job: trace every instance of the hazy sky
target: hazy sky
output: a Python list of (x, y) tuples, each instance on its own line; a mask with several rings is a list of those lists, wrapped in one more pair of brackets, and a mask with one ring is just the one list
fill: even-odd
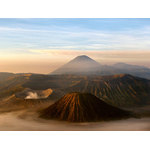
[(103, 64), (112, 64), (118, 62), (124, 62), (134, 64), (144, 65), (150, 67), (150, 19), (0, 19), (0, 72), (4, 71), (9, 72), (25, 72), (44, 73), (48, 73), (70, 60), (78, 55), (85, 54), (93, 58)]

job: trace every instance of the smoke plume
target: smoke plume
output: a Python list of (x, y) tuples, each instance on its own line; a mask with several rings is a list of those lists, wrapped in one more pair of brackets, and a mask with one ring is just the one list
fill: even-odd
[(28, 95), (24, 98), (27, 99), (39, 99), (39, 97), (36, 92), (28, 92)]

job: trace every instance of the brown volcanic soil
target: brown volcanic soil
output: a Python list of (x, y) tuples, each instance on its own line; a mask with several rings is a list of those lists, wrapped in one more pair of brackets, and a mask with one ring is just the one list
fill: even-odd
[(91, 94), (85, 93), (69, 93), (71, 94), (67, 94), (58, 101), (52, 105), (45, 109), (40, 112), (40, 117), (48, 119), (55, 119), (73, 122), (89, 122), (94, 121), (111, 120), (124, 118), (129, 117), (129, 113), (125, 111), (118, 108), (112, 106), (106, 103), (99, 99), (95, 96)]

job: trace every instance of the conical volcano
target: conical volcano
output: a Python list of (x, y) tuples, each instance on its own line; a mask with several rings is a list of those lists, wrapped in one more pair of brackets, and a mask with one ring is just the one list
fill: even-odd
[(42, 111), (41, 112), (41, 117), (44, 118), (51, 119), (55, 119), (73, 122), (86, 122), (97, 121), (108, 120), (119, 119), (124, 118), (129, 116), (129, 113), (125, 111), (107, 104), (108, 103), (106, 103), (99, 99), (95, 96), (91, 94), (85, 93), (69, 93), (64, 96), (58, 101), (52, 105)]
[(97, 62), (89, 57), (85, 55), (80, 55), (82, 56), (77, 56), (77, 57), (70, 61), (66, 64), (57, 69), (50, 74), (89, 74), (93, 72), (98, 71), (101, 65)]

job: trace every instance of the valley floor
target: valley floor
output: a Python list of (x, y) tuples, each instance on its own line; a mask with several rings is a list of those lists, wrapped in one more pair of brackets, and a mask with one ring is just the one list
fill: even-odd
[[(17, 111), (2, 113), (0, 115), (0, 130), (3, 131), (146, 131), (150, 130), (150, 122), (149, 111), (150, 105), (149, 107), (143, 108), (138, 109), (138, 112), (135, 108), (134, 112), (135, 111), (139, 113), (143, 112), (143, 117), (141, 114), (141, 118), (132, 118), (123, 120), (103, 122), (85, 123), (71, 123), (58, 121), (50, 120), (39, 119), (37, 113), (36, 113), (32, 111), (23, 110), (21, 111)], [(146, 112), (146, 116), (145, 114)]]

